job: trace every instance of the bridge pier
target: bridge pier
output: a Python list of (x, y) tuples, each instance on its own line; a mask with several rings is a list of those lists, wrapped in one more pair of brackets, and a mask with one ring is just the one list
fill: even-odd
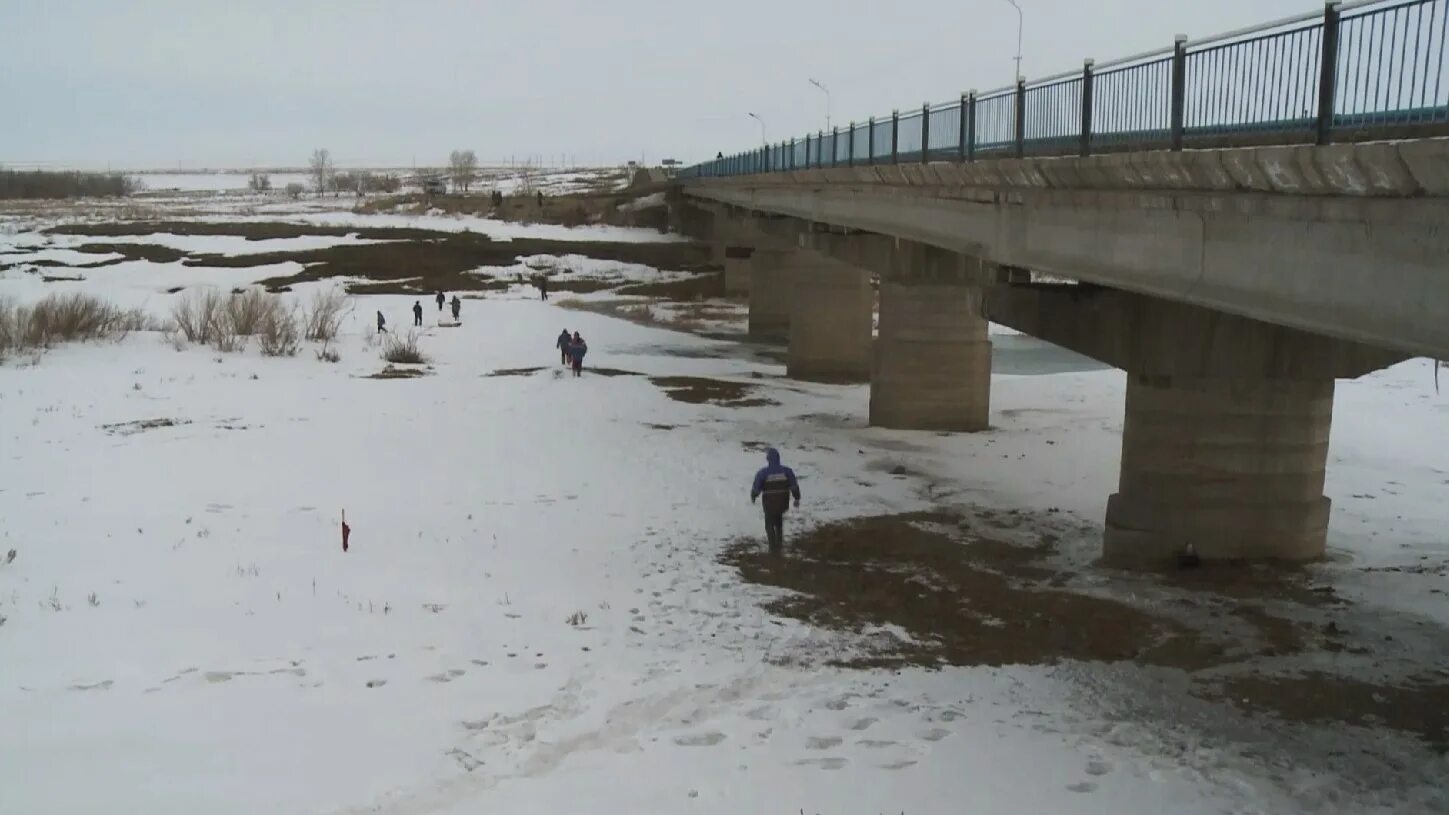
[(1334, 390), (1333, 378), (1291, 379), (1178, 377), (1128, 374), (1119, 489), (1108, 501), (1103, 554), (1108, 562), (1130, 565), (1171, 562), (1189, 543), (1204, 560), (1258, 559), (1309, 560), (1324, 554), (1330, 502), (1323, 494)]
[(985, 269), (979, 259), (927, 247), (908, 245), (896, 250), (896, 261), (881, 281), (879, 336), (874, 348), (869, 413), (871, 425), (899, 429), (955, 431), (979, 431), (989, 428), (991, 349), (983, 302)]
[(1119, 483), (1107, 506), (1103, 551), (1106, 562), (1133, 568), (1171, 565), (1189, 544), (1203, 560), (1271, 559), (1301, 561), (1324, 555), (1330, 502), (1323, 493), (1336, 378), (1354, 378), (1403, 360), (1403, 354), (1198, 307), (1115, 290), (1075, 286), (1001, 286), (990, 291), (987, 311), (995, 321), (1128, 371)]
[(723, 262), (724, 270), (724, 286), (726, 295), (745, 295), (750, 291), (752, 249), (747, 246), (726, 245)]
[(789, 325), (788, 375), (792, 378), (825, 381), (865, 381), (870, 378), (874, 309), (874, 295), (868, 271), (840, 262), (813, 250), (798, 250), (789, 257), (794, 288)]
[(749, 259), (749, 299), (748, 332), (750, 339), (758, 341), (783, 341), (789, 338), (791, 330), (791, 311), (794, 298), (793, 270), (789, 260), (794, 251), (756, 248)]

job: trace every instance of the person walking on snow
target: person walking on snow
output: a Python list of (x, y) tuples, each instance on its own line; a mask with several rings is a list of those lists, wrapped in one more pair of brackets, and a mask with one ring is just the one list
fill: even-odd
[(412, 309), (415, 321), (414, 326), (423, 326), (423, 307), (421, 306), (420, 301), (416, 301)]
[(538, 287), (541, 294), (541, 300), (546, 301), (548, 300), (548, 288), (549, 280), (546, 275), (540, 275), (538, 279)]
[(572, 367), (575, 378), (581, 375), (583, 360), (587, 352), (587, 345), (579, 333), (575, 331), (570, 344), (570, 354), (572, 362)]
[(567, 367), (570, 363), (572, 338), (570, 332), (565, 328), (556, 340), (556, 346), (560, 352), (561, 356), (561, 364)]
[(763, 506), (769, 551), (774, 554), (780, 554), (783, 546), (783, 517), (790, 507), (791, 497), (798, 509), (801, 496), (796, 477), (792, 469), (781, 464), (779, 452), (774, 447), (766, 450), (767, 466), (756, 472), (751, 491), (751, 503), (763, 495)]
[(454, 321), (458, 322), (460, 318), (461, 302), (456, 293), (452, 298), (450, 302), (452, 314)]
[(435, 298), (439, 312), (443, 310), (446, 299), (444, 292), (438, 291)]
[(377, 334), (388, 333), (385, 327), (386, 321), (382, 312), (379, 310), (376, 315), (377, 325)]

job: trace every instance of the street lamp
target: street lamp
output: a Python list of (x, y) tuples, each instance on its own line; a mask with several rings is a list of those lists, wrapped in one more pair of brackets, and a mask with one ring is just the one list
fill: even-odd
[(1021, 68), (1022, 56), (1022, 40), (1023, 18), (1022, 9), (1016, 0), (1006, 0), (1015, 8), (1018, 14), (1018, 44), (1015, 58), (1016, 68), (1016, 81), (1020, 82), (1023, 77)]
[(825, 131), (831, 132), (831, 113), (830, 92), (828, 88), (820, 82), (810, 77), (808, 82), (823, 92), (825, 96), (825, 116), (826, 122)]
[(750, 117), (756, 120), (759, 124), (761, 128), (761, 133), (762, 145), (767, 145), (768, 143), (766, 136), (766, 129), (764, 119), (752, 112), (747, 114)]

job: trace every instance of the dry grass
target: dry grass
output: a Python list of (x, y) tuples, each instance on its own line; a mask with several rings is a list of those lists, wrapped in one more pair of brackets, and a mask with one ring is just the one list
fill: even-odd
[(210, 344), (219, 330), (222, 317), (225, 313), (224, 298), (218, 290), (209, 288), (188, 291), (181, 296), (173, 307), (172, 316), (176, 328), (188, 341), (203, 344)]
[(304, 311), (303, 322), (303, 334), (307, 340), (327, 342), (335, 338), (338, 334), (347, 304), (345, 293), (339, 288), (333, 288), (328, 290), (315, 292), (308, 308)]
[(383, 345), (382, 357), (386, 362), (402, 364), (425, 364), (429, 362), (429, 358), (421, 351), (418, 345), (418, 336), (416, 332), (409, 332), (405, 334), (390, 334), (386, 336)]
[(257, 333), (262, 353), (268, 356), (294, 356), (299, 349), (301, 334), (295, 312), (276, 308), (270, 310), (262, 317)]
[(234, 334), (245, 336), (251, 336), (260, 333), (264, 324), (270, 322), (275, 324), (277, 315), (283, 311), (283, 305), (278, 297), (269, 294), (259, 288), (254, 287), (233, 293), (226, 299), (223, 318)]
[(140, 309), (120, 309), (92, 295), (79, 293), (49, 295), (31, 306), (21, 306), (8, 299), (0, 299), (0, 360), (15, 351), (43, 349), (60, 343), (101, 339), (120, 339), (133, 330), (160, 330), (160, 325)]

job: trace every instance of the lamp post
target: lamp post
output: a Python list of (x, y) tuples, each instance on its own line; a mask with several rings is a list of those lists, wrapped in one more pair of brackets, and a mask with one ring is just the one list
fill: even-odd
[(761, 129), (761, 134), (762, 146), (768, 144), (766, 136), (766, 128), (764, 120), (758, 115), (752, 112), (751, 112), (746, 115), (756, 120), (759, 124)]
[(830, 91), (825, 85), (812, 78), (807, 81), (825, 94), (825, 120), (826, 124), (825, 129), (827, 132), (831, 131), (831, 112)]
[(1006, 0), (1016, 9), (1018, 16), (1018, 41), (1015, 59), (1016, 67), (1015, 79), (1019, 83), (1023, 77), (1021, 68), (1022, 56), (1022, 43), (1023, 15), (1021, 7), (1016, 0)]

